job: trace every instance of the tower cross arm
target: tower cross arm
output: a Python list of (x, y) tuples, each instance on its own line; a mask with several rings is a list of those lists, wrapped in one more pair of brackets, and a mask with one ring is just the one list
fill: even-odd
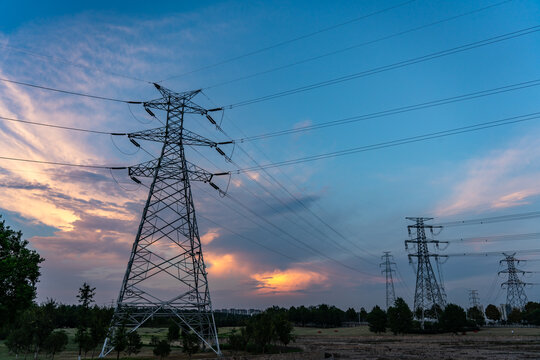
[(183, 129), (182, 133), (179, 132), (169, 131), (164, 127), (156, 128), (126, 134), (130, 140), (134, 139), (151, 141), (164, 143), (166, 139), (170, 142), (174, 142), (178, 143), (181, 141), (184, 145), (216, 147), (219, 145), (230, 144), (234, 141), (218, 142), (214, 141), (186, 129)]
[(186, 169), (183, 169), (181, 163), (176, 161), (163, 161), (158, 169), (158, 160), (156, 159), (150, 161), (135, 165), (128, 168), (130, 178), (131, 177), (154, 177), (156, 170), (159, 171), (160, 178), (164, 179), (181, 180), (181, 181), (185, 180), (185, 174), (187, 173), (189, 180), (207, 182), (211, 184), (214, 188), (219, 189), (216, 185), (212, 183), (213, 176), (228, 175), (228, 173), (212, 173), (193, 164), (186, 160)]

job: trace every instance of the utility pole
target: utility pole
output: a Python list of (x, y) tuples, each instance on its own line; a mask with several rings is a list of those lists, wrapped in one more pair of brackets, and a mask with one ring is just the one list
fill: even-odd
[(112, 342), (119, 328), (124, 328), (128, 333), (135, 331), (147, 321), (154, 318), (168, 318), (177, 323), (183, 330), (197, 335), (203, 347), (221, 355), (209, 291), (207, 276), (195, 213), (190, 181), (202, 181), (221, 191), (213, 181), (214, 176), (226, 174), (213, 174), (186, 160), (184, 146), (210, 146), (226, 157), (218, 145), (232, 142), (216, 143), (184, 128), (184, 121), (193, 115), (202, 115), (215, 124), (209, 112), (221, 109), (206, 110), (190, 100), (201, 91), (176, 93), (155, 84), (162, 97), (143, 104), (146, 111), (152, 116), (157, 118), (154, 112), (165, 115), (163, 127), (127, 134), (133, 145), (141, 147), (137, 140), (153, 141), (161, 144), (161, 153), (157, 158), (129, 168), (129, 175), (137, 184), (144, 184), (139, 178), (143, 177), (151, 179), (148, 195), (116, 304), (108, 334), (99, 357), (104, 357), (114, 349)]
[[(431, 253), (429, 251), (428, 244), (434, 244), (438, 249), (439, 243), (448, 243), (431, 239), (427, 239), (425, 229), (428, 228), (433, 236), (434, 232), (433, 229), (442, 229), (442, 226), (426, 225), (425, 222), (433, 219), (432, 218), (418, 217), (407, 217), (406, 219), (416, 222), (412, 225), (408, 225), (408, 232), (410, 239), (405, 241), (405, 247), (407, 251), (410, 243), (415, 247), (416, 252), (408, 255), (411, 264), (413, 256), (417, 259), (416, 280), (416, 285), (414, 301), (414, 311), (416, 318), (420, 320), (423, 328), (426, 317), (438, 317), (438, 311), (444, 310), (446, 303), (444, 289), (442, 285), (442, 281), (438, 281), (431, 264), (430, 257), (434, 257), (438, 263), (439, 258), (447, 256)], [(412, 234), (415, 229), (415, 236)]]
[(508, 314), (514, 309), (518, 309), (523, 310), (528, 301), (527, 297), (524, 290), (526, 285), (532, 285), (532, 284), (523, 282), (519, 279), (518, 274), (524, 275), (526, 273), (531, 273), (530, 271), (526, 271), (516, 268), (516, 263), (519, 263), (524, 260), (515, 259), (515, 253), (511, 254), (502, 253), (506, 259), (500, 260), (500, 264), (506, 263), (507, 268), (499, 272), (498, 274), (504, 273), (509, 275), (506, 281), (502, 283), (500, 287), (507, 289), (506, 308)]
[(386, 284), (386, 311), (390, 307), (394, 305), (395, 301), (395, 293), (393, 279), (393, 272), (395, 272), (391, 265), (396, 265), (394, 261), (392, 263), (393, 257), (389, 252), (384, 252), (382, 259), (384, 262), (379, 265), (384, 268), (381, 273), (385, 274)]

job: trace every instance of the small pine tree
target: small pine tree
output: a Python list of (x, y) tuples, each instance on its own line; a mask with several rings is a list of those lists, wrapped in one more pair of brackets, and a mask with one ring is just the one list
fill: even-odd
[(165, 357), (166, 357), (170, 354), (171, 350), (170, 344), (165, 340), (160, 340), (154, 347), (153, 351), (154, 355), (159, 356), (161, 360)]
[(47, 353), (51, 355), (51, 360), (53, 360), (56, 353), (63, 351), (68, 343), (68, 337), (65, 331), (55, 331), (50, 334), (45, 341), (43, 348)]
[(367, 316), (367, 321), (369, 326), (369, 330), (372, 332), (379, 333), (386, 332), (387, 320), (387, 316), (385, 312), (379, 306), (375, 306), (372, 310)]
[(406, 302), (401, 298), (397, 298), (394, 303), (394, 306), (389, 308), (387, 314), (388, 325), (391, 330), (394, 334), (404, 334), (410, 332), (412, 328), (413, 324), (413, 314)]
[(182, 339), (182, 342), (183, 352), (187, 353), (190, 359), (193, 354), (199, 351), (199, 337), (195, 334), (191, 332), (182, 331), (181, 335)]

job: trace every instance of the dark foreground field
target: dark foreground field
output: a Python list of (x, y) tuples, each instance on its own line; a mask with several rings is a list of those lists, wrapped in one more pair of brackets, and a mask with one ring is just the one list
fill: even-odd
[[(366, 326), (352, 328), (322, 329), (310, 328), (296, 328), (297, 341), (293, 345), (305, 351), (301, 353), (250, 356), (238, 353), (234, 354), (225, 352), (225, 358), (246, 359), (304, 359), (308, 360), (322, 359), (326, 356), (338, 359), (483, 359), (495, 360), (504, 359), (540, 359), (540, 328), (515, 328), (512, 335), (512, 328), (494, 328), (484, 329), (477, 333), (468, 333), (464, 335), (415, 335), (395, 336), (390, 334), (374, 335), (368, 331)], [(74, 343), (70, 343), (68, 349), (54, 358), (59, 360), (76, 359), (77, 355)], [(143, 340), (149, 340), (151, 335), (165, 335), (166, 329), (142, 329)], [(142, 352), (130, 358), (145, 359), (155, 358), (150, 347), (143, 347)], [(180, 348), (174, 348), (167, 360), (187, 359), (188, 357), (182, 353)], [(4, 345), (0, 343), (0, 360), (6, 359), (14, 360), (15, 356), (9, 355)], [(194, 359), (214, 357), (207, 353), (193, 355)], [(226, 336), (230, 329), (220, 329), (220, 336)], [(39, 359), (46, 359), (45, 355), (41, 355)], [(108, 356), (113, 360), (117, 356)], [(29, 354), (28, 359), (32, 358)]]

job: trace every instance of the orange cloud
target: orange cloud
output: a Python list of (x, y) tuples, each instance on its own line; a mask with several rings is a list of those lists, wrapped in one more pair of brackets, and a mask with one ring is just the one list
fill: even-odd
[(326, 275), (298, 268), (293, 268), (282, 271), (280, 270), (275, 270), (272, 272), (265, 272), (251, 275), (251, 278), (257, 281), (257, 293), (261, 294), (282, 293), (290, 293), (307, 289), (311, 286), (324, 284), (328, 278)]
[(241, 275), (246, 274), (250, 272), (249, 265), (245, 262), (240, 260), (236, 254), (218, 254), (213, 252), (205, 251), (205, 262), (208, 267), (208, 273), (212, 276), (220, 277), (224, 276), (235, 275)]
[(220, 236), (219, 229), (217, 228), (211, 228), (213, 229), (209, 229), (205, 234), (200, 237), (201, 242), (203, 245), (207, 245)]

